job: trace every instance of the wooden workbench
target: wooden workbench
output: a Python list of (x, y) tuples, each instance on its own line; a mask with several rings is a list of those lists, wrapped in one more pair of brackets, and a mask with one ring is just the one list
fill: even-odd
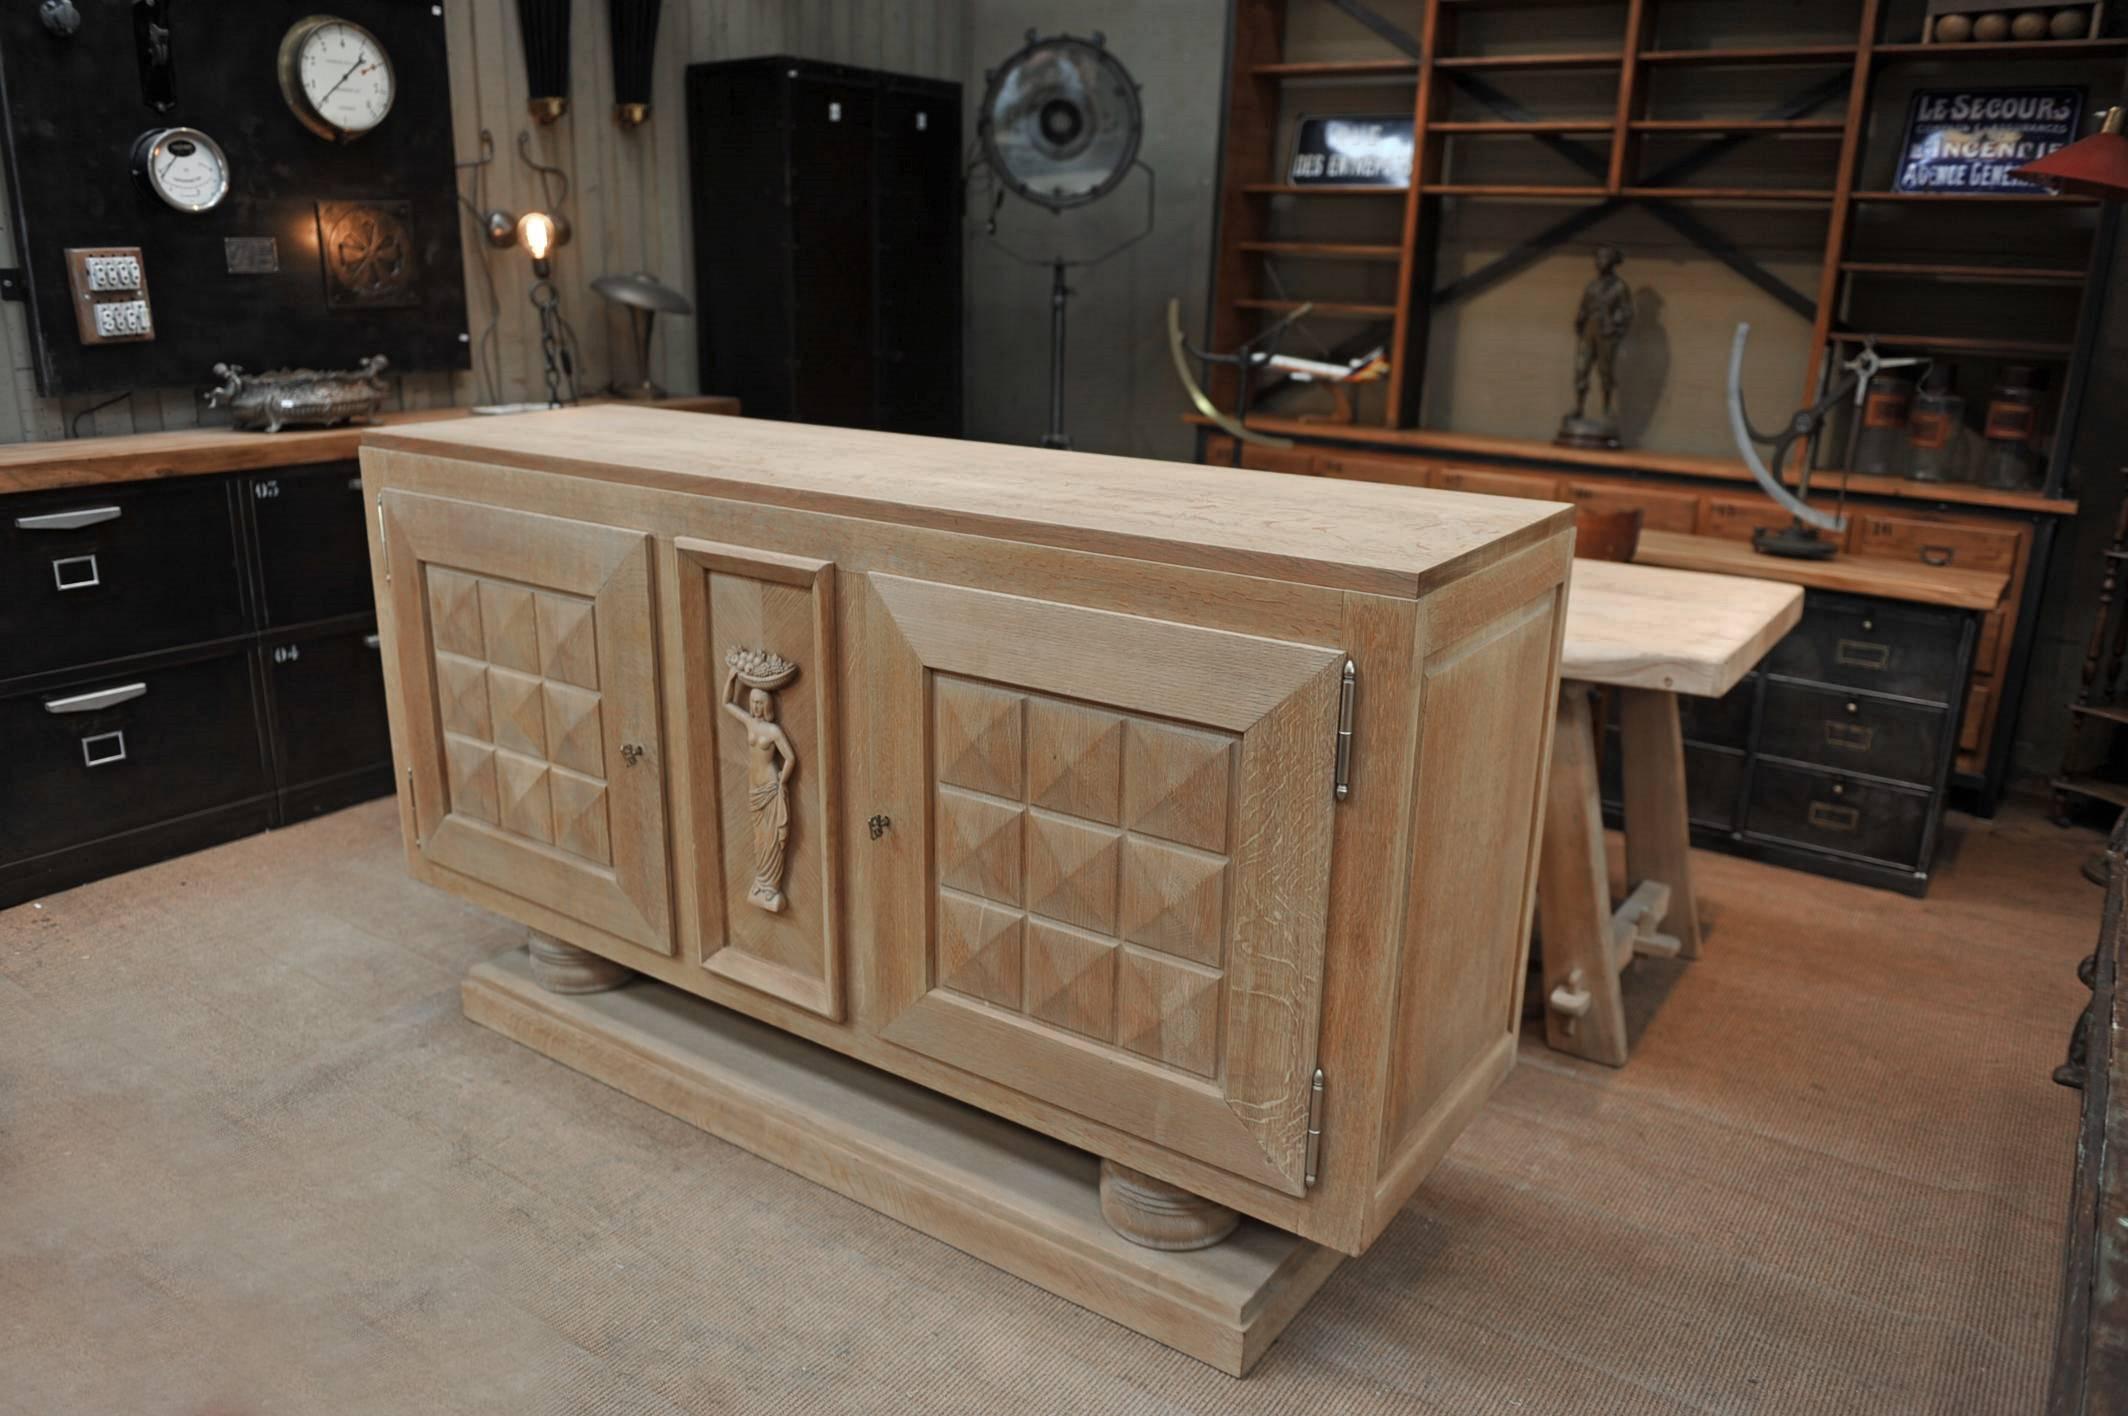
[[(1690, 839), (1678, 694), (1719, 697), (1732, 688), (1802, 616), (1803, 591), (1797, 586), (1733, 575), (1577, 559), (1572, 573), (1562, 647), (1560, 694), (1543, 837), (1539, 891), (1547, 1039), (1557, 1049), (1611, 1065), (1623, 1065), (1627, 1051), (1620, 973), (1641, 953), (1698, 957), (1700, 933), (1690, 867)], [(1600, 685), (1619, 690), (1628, 898), (1614, 911), (1610, 905), (1591, 688)]]
[[(106, 437), (0, 445), (0, 494), (89, 486), (355, 460), (362, 437), (373, 430), (470, 417), (470, 408), (456, 407), (382, 414), (368, 423), (267, 433), (226, 428), (199, 428)], [(652, 406), (684, 411), (737, 415), (740, 411), (739, 399), (716, 395), (689, 395), (660, 400)]]

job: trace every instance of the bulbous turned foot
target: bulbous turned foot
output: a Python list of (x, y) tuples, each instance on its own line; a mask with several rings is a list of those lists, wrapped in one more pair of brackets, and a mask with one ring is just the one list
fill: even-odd
[(1099, 1193), (1102, 1215), (1116, 1233), (1136, 1244), (1157, 1250), (1180, 1251), (1201, 1249), (1215, 1245), (1232, 1233), (1239, 1221), (1238, 1212), (1116, 1162), (1103, 1159), (1100, 1171)]
[(562, 942), (537, 930), (527, 930), (527, 950), (534, 980), (546, 990), (560, 994), (586, 994), (615, 989), (629, 982), (635, 974), (628, 968), (585, 950)]

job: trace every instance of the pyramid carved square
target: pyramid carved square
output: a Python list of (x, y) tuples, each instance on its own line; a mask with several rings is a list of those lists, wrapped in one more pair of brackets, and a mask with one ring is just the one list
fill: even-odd
[(1133, 718), (1126, 733), (1124, 777), (1125, 824), (1133, 830), (1217, 853), (1225, 850), (1234, 740), (1222, 735)]
[(1021, 808), (941, 786), (937, 803), (937, 850), (939, 883), (1015, 907), (1021, 902)]
[(966, 995), (1016, 1010), (1021, 1006), (1023, 921), (1019, 912), (990, 902), (949, 892), (940, 892), (937, 962), (938, 985)]
[(541, 679), (506, 669), (490, 667), (487, 672), (489, 701), (493, 730), (491, 739), (497, 746), (530, 756), (544, 758), (547, 754), (544, 694)]
[(498, 802), (492, 747), (485, 743), (446, 733), (444, 743), (449, 789), (449, 811), (492, 824), (499, 823)]
[(1026, 703), (1028, 798), (1032, 804), (1059, 812), (1112, 825), (1120, 821), (1121, 797), (1120, 778), (1123, 720), (1118, 714), (1041, 697), (1030, 697)]
[(485, 665), (479, 661), (441, 652), (436, 655), (439, 717), (443, 731), (483, 739), (492, 737)]
[(549, 788), (554, 824), (554, 845), (600, 864), (611, 864), (610, 830), (605, 783), (556, 766), (549, 773)]
[(599, 686), (596, 639), (592, 602), (580, 598), (541, 591), (536, 597), (537, 632), (541, 671), (545, 677), (592, 690)]
[(480, 614), (486, 656), (491, 663), (537, 675), (540, 668), (533, 592), (525, 587), (484, 579), (479, 582)]
[(1216, 1072), (1221, 974), (1161, 956), (1126, 947), (1119, 962), (1118, 993), (1118, 1039), (1125, 1048), (1146, 1057), (1210, 1078)]
[(1119, 835), (1115, 831), (1041, 813), (1029, 811), (1026, 822), (1026, 900), (1030, 911), (1059, 921), (1108, 934), (1115, 933)]
[(543, 761), (498, 749), (494, 757), (496, 783), (499, 799), (499, 823), (504, 829), (550, 845), (555, 838), (548, 786), (548, 765)]
[(603, 778), (606, 772), (601, 716), (601, 699), (598, 693), (564, 684), (549, 682), (542, 685), (548, 755), (554, 763), (597, 778)]
[(935, 686), (936, 781), (1018, 800), (1022, 793), (1022, 700), (1019, 695), (972, 682), (941, 676)]
[(1101, 1041), (1112, 1041), (1115, 1029), (1114, 989), (1117, 946), (1111, 941), (1036, 919), (1028, 920), (1025, 944), (1025, 1011), (1033, 1017)]
[(458, 654), (477, 659), (485, 657), (476, 577), (441, 567), (430, 566), (427, 575), (433, 642), (439, 651)]
[(1122, 936), (1130, 942), (1217, 968), (1222, 964), (1225, 906), (1226, 862), (1222, 857), (1132, 836), (1123, 846)]

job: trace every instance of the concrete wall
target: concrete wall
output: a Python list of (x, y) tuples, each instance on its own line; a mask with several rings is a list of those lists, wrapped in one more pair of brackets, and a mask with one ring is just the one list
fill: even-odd
[[(1140, 85), (1147, 132), (1140, 156), (1156, 172), (1158, 200), (1154, 235), (1103, 265), (1071, 274), (1065, 426), (1077, 449), (1184, 460), (1194, 455), (1194, 436), (1179, 420), (1188, 406), (1169, 362), (1163, 312), (1170, 296), (1183, 299), (1185, 328), (1194, 338), (1202, 331), (1215, 210), (1227, 5), (1223, 0), (1078, 0), (1046, 5), (968, 0), (964, 46), (968, 134), (972, 143), (986, 73), (1022, 45), (1028, 28), (1088, 36), (1097, 30)], [(971, 438), (1032, 445), (1045, 431), (1048, 417), (1050, 273), (1015, 259), (1000, 244), (1040, 261), (1096, 254), (1144, 224), (1147, 194), (1142, 173), (1093, 206), (1057, 215), (1009, 196), (998, 212), (998, 242), (983, 233), (989, 190), (979, 170), (971, 186), (967, 257), (966, 431)]]
[[(604, 4), (578, 4), (573, 27), (571, 114), (552, 127), (537, 127), (526, 116), (525, 74), (514, 0), (455, 0), (446, 7), (453, 104), (452, 146), (461, 160), (477, 157), (483, 128), (493, 134), (498, 159), (479, 176), (461, 174), (469, 199), (519, 212), (537, 201), (538, 177), (516, 157), (518, 133), (531, 130), (536, 156), (568, 173), (574, 240), (557, 251), (555, 281), (581, 344), (580, 387), (602, 387), (630, 357), (624, 321), (587, 288), (599, 274), (642, 269), (686, 290), (693, 280), (682, 75), (689, 62), (780, 53), (947, 78), (963, 76), (964, 0), (666, 0), (660, 30), (652, 123), (629, 133), (614, 124)], [(493, 321), (494, 335), (483, 347), (485, 371), (406, 375), (398, 400), (405, 408), (545, 397), (528, 263), (519, 251), (492, 252), (475, 238), (465, 222), (469, 328), (478, 339)], [(191, 426), (223, 417), (201, 407), (194, 388), (134, 389), (130, 397), (89, 414), (108, 394), (58, 400), (38, 397), (31, 377), (25, 306), (0, 301), (0, 442), (72, 435), (114, 434)], [(653, 376), (676, 391), (695, 388), (695, 335), (689, 320), (661, 320)], [(0, 265), (14, 264), (13, 235), (0, 214)]]

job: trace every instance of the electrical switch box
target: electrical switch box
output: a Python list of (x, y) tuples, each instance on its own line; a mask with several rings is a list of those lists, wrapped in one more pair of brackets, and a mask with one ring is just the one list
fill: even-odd
[(66, 265), (75, 308), (77, 331), (82, 344), (92, 345), (151, 341), (155, 336), (141, 250), (137, 247), (67, 248)]

